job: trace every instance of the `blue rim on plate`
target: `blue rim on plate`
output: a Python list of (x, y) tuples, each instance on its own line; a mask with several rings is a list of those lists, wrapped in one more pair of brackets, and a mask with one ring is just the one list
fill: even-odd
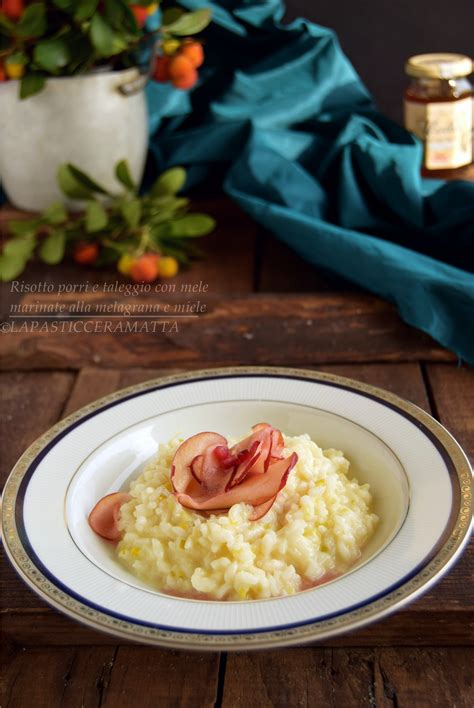
[[(86, 406), (59, 423), (31, 445), (18, 462), (7, 481), (3, 497), (3, 534), (6, 551), (15, 568), (30, 587), (52, 605), (73, 618), (114, 635), (143, 642), (178, 648), (221, 649), (264, 648), (313, 641), (354, 629), (388, 614), (426, 590), (453, 564), (468, 539), (471, 521), (471, 468), (465, 455), (451, 435), (434, 419), (416, 406), (380, 389), (334, 375), (306, 370), (258, 367), (240, 367), (200, 371), (157, 379), (124, 389)], [(150, 392), (190, 383), (240, 377), (287, 379), (317, 383), (354, 392), (383, 404), (411, 422), (429, 438), (442, 457), (450, 478), (453, 495), (450, 517), (442, 535), (426, 557), (413, 570), (379, 593), (340, 612), (332, 613), (303, 621), (247, 630), (200, 630), (144, 621), (121, 614), (93, 602), (70, 589), (46, 567), (35, 552), (26, 530), (23, 509), (26, 491), (29, 483), (41, 461), (59, 441), (87, 420), (119, 404)]]

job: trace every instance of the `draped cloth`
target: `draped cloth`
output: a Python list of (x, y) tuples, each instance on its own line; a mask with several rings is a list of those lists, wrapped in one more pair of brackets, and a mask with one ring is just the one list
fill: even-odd
[(302, 19), (283, 24), (284, 7), (280, 0), (181, 0), (180, 4), (190, 10), (209, 5), (213, 11), (213, 22), (206, 32), (206, 59), (197, 87), (189, 94), (152, 81), (146, 89), (150, 112), (150, 153), (148, 176), (176, 163), (189, 166), (189, 184), (220, 185), (247, 213), (312, 264), (339, 275), (394, 303), (404, 321), (426, 332), (465, 361), (474, 363), (474, 183), (461, 180), (448, 182), (420, 178), (422, 146), (415, 137), (378, 112), (368, 92), (331, 31)]

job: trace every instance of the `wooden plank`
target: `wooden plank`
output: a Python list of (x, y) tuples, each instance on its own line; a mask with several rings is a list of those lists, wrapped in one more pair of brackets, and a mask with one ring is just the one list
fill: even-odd
[[(179, 320), (179, 331), (161, 331), (163, 320), (154, 333), (150, 328), (151, 320), (138, 320), (141, 333), (128, 333), (116, 330), (104, 331), (104, 321), (89, 322), (89, 331), (84, 331), (83, 320), (54, 322), (56, 326), (63, 327), (66, 331), (42, 331), (41, 327), (32, 331), (18, 331), (19, 320), (15, 320), (14, 331), (4, 335), (0, 342), (0, 363), (6, 369), (81, 368), (92, 365), (114, 368), (142, 367), (157, 368), (195, 367), (205, 365), (263, 364), (308, 366), (335, 363), (378, 361), (412, 361), (420, 359), (439, 361), (454, 361), (454, 355), (437, 345), (430, 337), (404, 324), (391, 305), (370, 295), (326, 294), (307, 296), (250, 295), (225, 298), (212, 294), (204, 297), (193, 297), (192, 301), (201, 300), (208, 310), (194, 319)], [(145, 296), (134, 298), (134, 304), (167, 303), (172, 308), (183, 301), (182, 297), (164, 296), (161, 300), (156, 295), (151, 298)], [(108, 294), (88, 295), (88, 304), (113, 302)], [(130, 320), (114, 320), (105, 323), (114, 327), (130, 325)], [(44, 303), (55, 302), (55, 296), (44, 295), (33, 298)], [(62, 303), (77, 303), (77, 296), (64, 297)], [(90, 332), (92, 326), (99, 326), (99, 331)], [(69, 330), (72, 326), (80, 329), (76, 332)]]
[[(438, 366), (426, 365), (427, 381), (435, 415), (440, 421), (456, 438), (463, 448), (472, 463), (474, 459), (474, 372), (472, 368), (449, 365), (445, 366)], [(474, 543), (472, 539), (453, 570), (438, 586), (442, 592), (456, 582), (460, 588), (455, 591), (459, 596), (459, 606), (473, 605), (474, 587), (472, 581), (474, 574)]]
[(78, 648), (77, 647), (16, 649), (4, 665), (5, 676), (2, 688), (3, 698), (2, 705), (12, 708), (23, 708), (31, 706), (38, 708), (76, 708), (83, 706), (90, 708), (101, 706), (114, 660), (116, 649), (112, 646)]
[[(371, 651), (355, 650), (348, 652), (341, 650), (305, 648), (307, 649), (293, 649), (277, 652), (266, 651), (258, 654), (229, 654), (227, 660), (222, 708), (248, 708), (249, 704), (261, 708), (284, 708), (294, 706), (349, 706), (353, 707), (370, 705), (370, 696), (373, 691), (371, 665), (373, 661)], [(344, 672), (343, 677), (337, 674), (344, 664), (350, 664), (351, 671)]]
[[(70, 372), (13, 372), (0, 374), (0, 398), (2, 405), (0, 414), (1, 434), (0, 478), (2, 486), (18, 458), (32, 442), (60, 418), (74, 381), (75, 375)], [(0, 553), (2, 560), (0, 572), (0, 586), (2, 590), (3, 612), (8, 612), (9, 606), (20, 607), (28, 607), (32, 600), (36, 603), (36, 599), (21, 581), (9, 563), (4, 560), (4, 551), (2, 546)], [(38, 600), (39, 606), (44, 607), (43, 603)]]
[(265, 708), (279, 708), (326, 705), (335, 706), (393, 708), (434, 706), (463, 708), (472, 705), (472, 664), (472, 653), (464, 648), (438, 649), (375, 649), (371, 650), (306, 648), (254, 654), (230, 654), (227, 661), (222, 708), (247, 708), (248, 704)]
[(408, 707), (432, 708), (430, 706), (465, 708), (472, 708), (473, 686), (473, 650), (465, 648), (454, 648), (447, 650), (435, 648), (421, 650), (405, 649), (386, 649), (376, 650), (375, 683), (375, 703), (379, 708)]
[(417, 405), (430, 413), (430, 405), (419, 363), (393, 363), (391, 364), (354, 364), (324, 365), (317, 368), (320, 370), (342, 376), (385, 389)]
[[(223, 690), (222, 708), (246, 708), (250, 705), (273, 708), (323, 705), (380, 708), (431, 706), (465, 708), (472, 705), (472, 650), (464, 648), (401, 648), (396, 649), (374, 648), (307, 648), (252, 654), (230, 654), (227, 661)], [(214, 706), (217, 696), (218, 655), (212, 654), (193, 654), (138, 647), (104, 647), (29, 648), (16, 651), (5, 664), (2, 704), (10, 708), (32, 706), (40, 708), (112, 706), (177, 707)]]
[(362, 289), (337, 275), (316, 267), (306, 261), (288, 246), (266, 231), (260, 238), (261, 246), (260, 265), (257, 276), (257, 291), (262, 292), (285, 293), (309, 293), (334, 291), (341, 292), (362, 292)]
[[(460, 443), (472, 464), (474, 460), (474, 370), (466, 366), (458, 367), (451, 365), (436, 365), (428, 364), (426, 368), (427, 381), (429, 388), (435, 415)], [(441, 582), (438, 586), (440, 597), (457, 595), (460, 607), (473, 604), (474, 587), (472, 581), (474, 574), (474, 541), (472, 540), (461, 558), (457, 563), (454, 569)], [(436, 594), (436, 590), (429, 593), (428, 601)]]
[(429, 364), (426, 368), (427, 373), (437, 417), (457, 439), (470, 459), (474, 462), (474, 369), (465, 366), (459, 367), (436, 365)]
[(86, 367), (79, 372), (64, 411), (65, 416), (101, 397), (125, 387), (173, 373), (177, 373), (178, 370), (146, 369), (99, 369)]
[(68, 397), (74, 380), (74, 374), (70, 372), (38, 372), (18, 373), (0, 373), (0, 399), (2, 403), (0, 415), (0, 423), (2, 438), (2, 452), (0, 462), (0, 481), (2, 486), (12, 467), (22, 452), (39, 436), (58, 420)]
[(174, 651), (165, 651), (147, 647), (121, 646), (118, 650), (109, 684), (101, 705), (105, 708), (115, 708), (119, 706), (140, 706), (140, 708), (155, 708), (160, 705), (169, 708), (212, 708), (216, 702), (219, 665), (219, 655), (215, 653), (189, 653)]

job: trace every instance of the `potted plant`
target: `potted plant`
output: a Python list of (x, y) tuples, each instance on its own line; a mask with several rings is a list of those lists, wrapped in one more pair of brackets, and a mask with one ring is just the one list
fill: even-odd
[[(77, 264), (88, 266), (115, 266), (121, 274), (137, 282), (152, 282), (158, 278), (175, 277), (181, 265), (188, 265), (192, 259), (200, 255), (200, 250), (194, 243), (197, 237), (205, 236), (215, 228), (215, 221), (211, 216), (193, 211), (188, 199), (178, 194), (186, 182), (186, 171), (177, 165), (159, 176), (146, 193), (140, 194), (126, 161), (117, 162), (113, 175), (114, 189), (112, 193), (73, 164), (62, 164), (58, 171), (58, 186), (63, 194), (84, 204), (84, 212), (69, 213), (61, 202), (51, 203), (47, 209), (33, 218), (10, 221), (8, 227), (10, 238), (4, 243), (0, 253), (0, 281), (10, 281), (19, 276), (30, 260), (36, 257), (51, 267), (61, 263), (64, 257), (72, 257)], [(101, 200), (102, 196), (109, 197), (105, 205)]]
[(121, 160), (126, 160), (135, 183), (140, 183), (145, 161), (148, 139), (147, 116), (144, 87), (150, 75), (159, 81), (171, 81), (177, 89), (188, 90), (197, 80), (197, 69), (203, 61), (202, 44), (190, 37), (203, 30), (210, 21), (210, 10), (203, 9), (188, 13), (178, 8), (163, 9), (149, 0), (131, 3), (126, 0), (3, 0), (0, 13), (0, 172), (6, 193), (11, 202), (22, 209), (39, 211), (60, 200), (70, 207), (75, 205), (58, 189), (56, 177), (59, 165), (68, 162), (91, 174), (108, 189), (113, 190), (113, 167)]

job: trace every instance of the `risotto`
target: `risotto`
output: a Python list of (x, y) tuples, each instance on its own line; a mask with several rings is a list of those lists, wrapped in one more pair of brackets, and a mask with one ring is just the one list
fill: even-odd
[(371, 511), (371, 495), (368, 486), (348, 477), (349, 463), (342, 452), (332, 449), (322, 450), (306, 434), (295, 437), (283, 436), (285, 455), (297, 454), (298, 459), (270, 510), (263, 517), (253, 521), (249, 519), (251, 507), (244, 502), (236, 503), (225, 514), (218, 511), (206, 516), (181, 505), (173, 494), (170, 472), (174, 455), (183, 440), (178, 438), (159, 446), (158, 455), (130, 485), (131, 499), (121, 506), (119, 525), (122, 536), (116, 549), (120, 560), (133, 574), (157, 590), (182, 596), (220, 600), (250, 600), (291, 594), (345, 572), (359, 557), (362, 548), (375, 529), (378, 519)]

